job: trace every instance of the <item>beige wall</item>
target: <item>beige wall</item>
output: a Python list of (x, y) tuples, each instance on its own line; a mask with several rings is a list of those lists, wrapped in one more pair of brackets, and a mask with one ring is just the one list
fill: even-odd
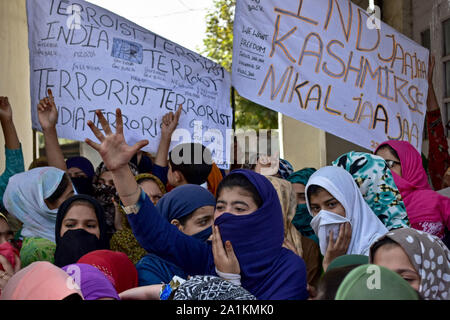
[(279, 127), (282, 150), (281, 157), (289, 161), (296, 171), (306, 167), (312, 167), (319, 168), (326, 165), (325, 135), (324, 131), (308, 125), (292, 118), (279, 114)]
[[(8, 96), (13, 109), (13, 117), (17, 132), (22, 145), (25, 161), (26, 169), (31, 162), (33, 155), (33, 144), (31, 124), (30, 103), (29, 74), (28, 33), (26, 14), (25, 0), (0, 0), (0, 95), (4, 96)], [(0, 153), (0, 169), (2, 173), (5, 167), (4, 148), (4, 139), (3, 134), (0, 134), (0, 144), (2, 147)]]

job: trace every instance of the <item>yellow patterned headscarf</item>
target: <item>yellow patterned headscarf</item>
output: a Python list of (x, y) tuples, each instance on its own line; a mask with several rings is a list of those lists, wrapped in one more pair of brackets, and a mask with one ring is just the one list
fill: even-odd
[[(130, 259), (135, 265), (141, 258), (147, 254), (146, 250), (142, 248), (136, 239), (133, 233), (130, 225), (127, 219), (125, 212), (119, 207), (121, 214), (122, 229), (115, 232), (110, 241), (110, 246), (111, 250), (118, 251), (125, 253)], [(139, 182), (145, 179), (150, 179), (154, 181), (158, 186), (163, 194), (165, 194), (166, 190), (164, 185), (159, 178), (151, 174), (147, 173), (143, 173), (135, 176), (136, 181)]]

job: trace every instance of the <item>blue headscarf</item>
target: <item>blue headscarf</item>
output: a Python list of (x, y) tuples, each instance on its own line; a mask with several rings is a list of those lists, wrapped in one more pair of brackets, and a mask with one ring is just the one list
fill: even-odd
[(294, 172), (293, 166), (287, 161), (287, 160), (279, 158), (279, 168), (278, 173), (282, 179), (287, 179), (288, 176)]
[(70, 158), (66, 160), (66, 163), (67, 169), (74, 167), (78, 168), (84, 172), (91, 181), (95, 174), (94, 166), (92, 164), (87, 158), (80, 156), (76, 156)]
[(198, 185), (190, 184), (177, 187), (164, 195), (157, 203), (156, 207), (161, 214), (170, 222), (174, 219), (179, 219), (194, 212), (197, 209), (206, 206), (215, 206), (216, 202), (214, 196), (206, 189)]
[[(206, 189), (198, 185), (188, 184), (177, 187), (162, 197), (158, 202), (156, 207), (162, 216), (164, 216), (169, 223), (174, 219), (179, 219), (190, 214), (199, 208), (206, 206), (215, 206), (216, 201), (213, 195)], [(176, 275), (184, 278), (188, 278), (186, 272), (174, 264), (169, 262), (150, 252), (147, 254), (135, 265), (138, 272), (139, 286), (149, 285), (162, 283), (169, 283), (173, 276)], [(210, 227), (196, 234), (191, 236), (201, 241), (206, 241), (212, 233), (212, 228)]]
[(285, 299), (289, 297), (293, 299), (307, 299), (308, 295), (306, 288), (307, 282), (306, 267), (303, 259), (282, 246), (284, 239), (284, 230), (282, 209), (276, 190), (266, 177), (250, 170), (238, 169), (229, 174), (243, 174), (257, 190), (264, 204), (254, 212), (247, 215), (236, 215), (229, 213), (224, 213), (215, 219), (215, 223), (219, 228), (223, 242), (229, 240), (239, 261), (241, 269), (241, 280), (242, 286), (252, 293), (259, 299), (269, 300)]

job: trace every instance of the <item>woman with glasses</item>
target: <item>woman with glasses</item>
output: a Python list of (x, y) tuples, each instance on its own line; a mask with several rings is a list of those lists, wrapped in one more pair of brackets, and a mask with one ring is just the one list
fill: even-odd
[(389, 140), (379, 145), (375, 153), (384, 159), (390, 168), (396, 185), (401, 193), (411, 225), (413, 228), (427, 232), (443, 239), (450, 226), (450, 198), (445, 197), (434, 191), (432, 189), (428, 182), (428, 176), (422, 164), (422, 159), (420, 154), (409, 142)]

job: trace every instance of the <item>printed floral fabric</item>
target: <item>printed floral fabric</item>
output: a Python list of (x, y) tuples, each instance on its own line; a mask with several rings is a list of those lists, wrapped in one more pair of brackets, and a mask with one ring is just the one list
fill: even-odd
[(333, 162), (333, 166), (339, 166), (345, 169), (352, 175), (364, 198), (372, 210), (383, 223), (389, 231), (390, 230), (405, 227), (409, 227), (410, 223), (407, 215), (406, 208), (401, 195), (394, 181), (392, 174), (385, 161), (381, 157), (366, 153), (353, 151), (341, 156)]

